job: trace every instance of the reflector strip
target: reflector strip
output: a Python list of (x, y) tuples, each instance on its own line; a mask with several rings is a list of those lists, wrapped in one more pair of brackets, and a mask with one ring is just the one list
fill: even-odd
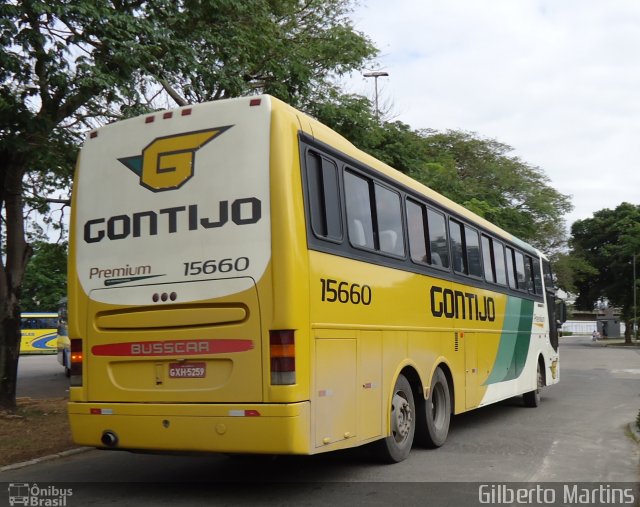
[(229, 416), (234, 417), (254, 417), (262, 415), (256, 410), (229, 410)]
[(91, 408), (90, 410), (90, 414), (93, 415), (113, 415), (114, 412), (113, 409), (109, 409)]

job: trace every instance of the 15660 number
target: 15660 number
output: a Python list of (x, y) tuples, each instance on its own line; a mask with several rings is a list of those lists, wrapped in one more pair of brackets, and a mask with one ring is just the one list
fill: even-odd
[(370, 305), (372, 298), (372, 291), (370, 286), (366, 285), (353, 284), (348, 282), (331, 279), (320, 279), (322, 286), (322, 301)]
[(211, 259), (211, 260), (187, 262), (183, 263), (185, 276), (193, 276), (203, 274), (209, 275), (217, 272), (220, 273), (227, 273), (233, 271), (237, 271), (239, 272), (247, 270), (249, 266), (249, 259), (246, 257), (239, 257), (235, 259), (227, 258), (219, 260)]

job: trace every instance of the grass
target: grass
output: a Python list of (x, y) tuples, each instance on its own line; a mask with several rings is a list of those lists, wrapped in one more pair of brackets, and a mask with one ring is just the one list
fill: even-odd
[(18, 398), (16, 412), (0, 412), (0, 465), (1, 466), (17, 463), (60, 452), (77, 447), (72, 440), (66, 410), (67, 398), (42, 399)]

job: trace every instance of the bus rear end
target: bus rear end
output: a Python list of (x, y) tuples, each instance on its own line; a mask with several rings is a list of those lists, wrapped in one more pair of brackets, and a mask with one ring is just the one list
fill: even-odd
[(307, 401), (273, 403), (292, 399), (275, 394), (271, 383), (289, 383), (286, 357), (275, 360), (282, 371), (271, 371), (273, 349), (286, 354), (292, 331), (271, 331), (274, 316), (261, 294), (272, 294), (271, 152), (272, 98), (263, 97), (211, 103), (151, 114), (110, 125), (90, 133), (81, 152), (74, 186), (69, 285), (69, 335), (71, 343), (71, 388), (69, 412), (74, 440), (80, 444), (105, 448), (189, 451), (299, 453), (308, 451), (309, 406)]

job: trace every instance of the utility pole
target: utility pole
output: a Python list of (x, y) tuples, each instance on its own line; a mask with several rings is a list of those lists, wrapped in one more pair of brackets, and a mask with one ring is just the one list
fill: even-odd
[(634, 318), (633, 327), (634, 337), (637, 341), (638, 337), (637, 330), (637, 291), (636, 268), (636, 259), (637, 255), (635, 253), (633, 256), (633, 290)]
[(377, 82), (379, 77), (387, 77), (390, 75), (384, 71), (376, 71), (372, 72), (363, 74), (364, 77), (369, 78), (374, 77), (375, 93), (375, 116), (377, 121), (379, 122), (379, 116), (378, 93), (378, 87)]

